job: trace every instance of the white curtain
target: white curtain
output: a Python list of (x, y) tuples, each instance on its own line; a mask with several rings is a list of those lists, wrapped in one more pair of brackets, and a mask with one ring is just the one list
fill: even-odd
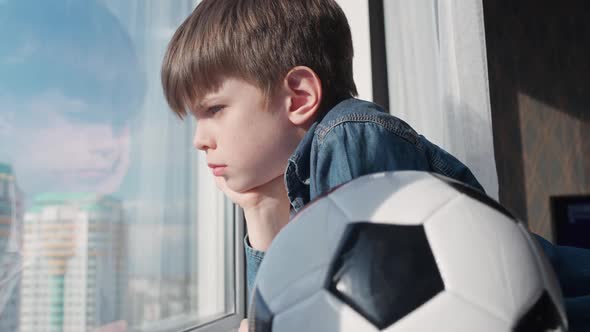
[(384, 9), (389, 85), (390, 112), (406, 121), (420, 133), (452, 154), (468, 166), (491, 197), (498, 199), (498, 183), (494, 155), (488, 83), (482, 0), (386, 0), (384, 4)]

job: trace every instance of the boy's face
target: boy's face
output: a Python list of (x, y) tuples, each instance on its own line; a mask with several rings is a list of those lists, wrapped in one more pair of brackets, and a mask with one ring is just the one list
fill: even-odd
[(289, 158), (301, 139), (301, 135), (297, 128), (288, 119), (289, 98), (280, 91), (270, 98), (267, 105), (265, 95), (258, 87), (240, 79), (230, 78), (224, 80), (219, 90), (208, 94), (203, 98), (199, 105), (192, 109), (197, 121), (196, 130), (193, 143), (196, 148), (205, 152), (213, 175), (223, 177), (231, 191), (244, 192), (269, 182), (284, 173)]

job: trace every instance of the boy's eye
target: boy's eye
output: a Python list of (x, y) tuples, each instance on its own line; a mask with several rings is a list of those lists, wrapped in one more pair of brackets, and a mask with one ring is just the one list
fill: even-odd
[(207, 109), (207, 113), (212, 114), (214, 114), (222, 110), (223, 108), (223, 106), (221, 105), (214, 105), (216, 106), (212, 106)]

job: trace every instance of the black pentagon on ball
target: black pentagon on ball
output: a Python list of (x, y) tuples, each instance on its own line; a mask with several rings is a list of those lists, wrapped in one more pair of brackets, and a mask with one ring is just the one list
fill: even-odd
[(379, 329), (387, 327), (428, 301), (445, 288), (429, 244), (423, 226), (408, 226), (362, 222), (348, 224), (335, 256), (332, 261), (326, 282), (325, 288), (364, 317)]

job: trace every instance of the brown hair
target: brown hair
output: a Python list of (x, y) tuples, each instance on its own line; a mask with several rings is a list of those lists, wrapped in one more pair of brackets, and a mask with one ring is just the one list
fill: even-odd
[(353, 50), (350, 29), (344, 13), (334, 0), (203, 0), (175, 32), (163, 61), (161, 76), (165, 97), (173, 111), (182, 118), (186, 113), (186, 108), (206, 94), (219, 88), (223, 78), (230, 77), (241, 78), (255, 85), (264, 91), (267, 97), (274, 92), (273, 88), (293, 67), (302, 65), (310, 68), (320, 77), (324, 97), (321, 106), (321, 112), (344, 98), (357, 95), (352, 70)]

